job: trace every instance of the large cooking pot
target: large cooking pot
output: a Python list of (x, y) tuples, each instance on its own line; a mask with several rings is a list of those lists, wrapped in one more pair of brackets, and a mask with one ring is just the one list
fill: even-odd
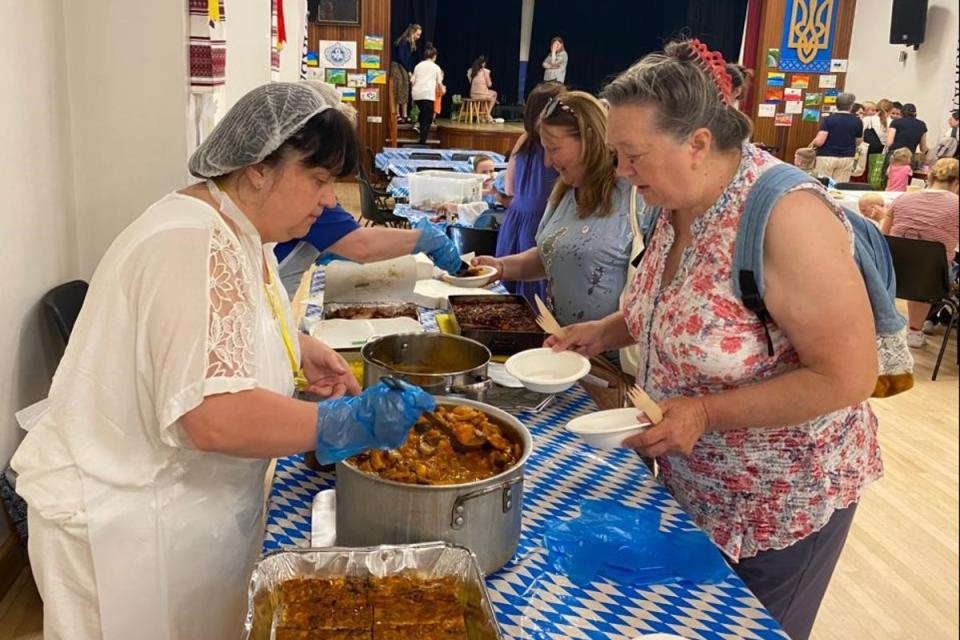
[(443, 541), (464, 546), (475, 553), (484, 572), (490, 574), (508, 562), (516, 551), (521, 531), (524, 465), (532, 450), (532, 438), (521, 422), (509, 414), (490, 405), (462, 398), (439, 397), (437, 403), (443, 405), (466, 405), (479, 409), (512, 433), (522, 443), (523, 453), (516, 465), (491, 478), (457, 485), (420, 485), (395, 482), (358, 470), (348, 462), (337, 463), (336, 476), (336, 528), (338, 545), (351, 547), (435, 541)]
[(488, 348), (473, 340), (454, 335), (434, 333), (392, 334), (369, 341), (360, 349), (364, 365), (363, 383), (365, 388), (375, 385), (385, 375), (397, 377), (419, 386), (435, 396), (460, 395), (479, 400), (483, 399), (492, 382), (486, 375), (491, 354)]

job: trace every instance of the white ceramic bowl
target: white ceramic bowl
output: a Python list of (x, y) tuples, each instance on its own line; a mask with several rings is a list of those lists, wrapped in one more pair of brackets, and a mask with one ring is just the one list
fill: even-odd
[(576, 434), (593, 447), (604, 449), (611, 449), (620, 447), (623, 440), (640, 433), (650, 427), (653, 423), (647, 422), (641, 423), (637, 421), (638, 409), (630, 407), (596, 412), (576, 418), (568, 423), (566, 427), (568, 431)]
[(582, 355), (570, 351), (556, 352), (548, 348), (538, 348), (520, 352), (510, 357), (505, 364), (506, 371), (521, 382), (529, 390), (541, 393), (558, 393), (567, 389), (590, 372), (590, 361)]
[(447, 273), (443, 273), (441, 277), (444, 281), (457, 287), (474, 288), (482, 287), (489, 283), (496, 273), (496, 268), (489, 265), (481, 265), (476, 269), (480, 269), (480, 274), (473, 276), (460, 277)]

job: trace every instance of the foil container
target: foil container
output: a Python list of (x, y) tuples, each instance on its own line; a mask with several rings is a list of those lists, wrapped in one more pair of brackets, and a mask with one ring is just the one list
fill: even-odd
[(273, 640), (275, 615), (279, 607), (278, 587), (286, 580), (297, 578), (363, 577), (368, 576), (383, 577), (413, 570), (425, 579), (453, 577), (457, 579), (458, 597), (465, 605), (465, 621), (469, 640), (502, 640), (478, 562), (473, 553), (463, 547), (437, 542), (358, 548), (334, 547), (318, 549), (279, 550), (262, 557), (254, 567), (248, 591), (248, 608), (241, 640)]

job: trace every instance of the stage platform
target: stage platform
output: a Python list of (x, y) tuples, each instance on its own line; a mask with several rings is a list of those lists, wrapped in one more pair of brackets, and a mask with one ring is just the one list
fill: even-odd
[(480, 149), (493, 151), (503, 154), (509, 153), (524, 130), (521, 122), (510, 122), (502, 124), (472, 124), (460, 123), (447, 119), (438, 119), (435, 124), (442, 148)]

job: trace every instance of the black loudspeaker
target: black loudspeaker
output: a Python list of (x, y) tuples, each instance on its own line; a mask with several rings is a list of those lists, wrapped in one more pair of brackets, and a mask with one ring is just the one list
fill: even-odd
[(909, 45), (918, 45), (924, 42), (927, 14), (928, 0), (893, 0), (890, 37), (890, 44)]

